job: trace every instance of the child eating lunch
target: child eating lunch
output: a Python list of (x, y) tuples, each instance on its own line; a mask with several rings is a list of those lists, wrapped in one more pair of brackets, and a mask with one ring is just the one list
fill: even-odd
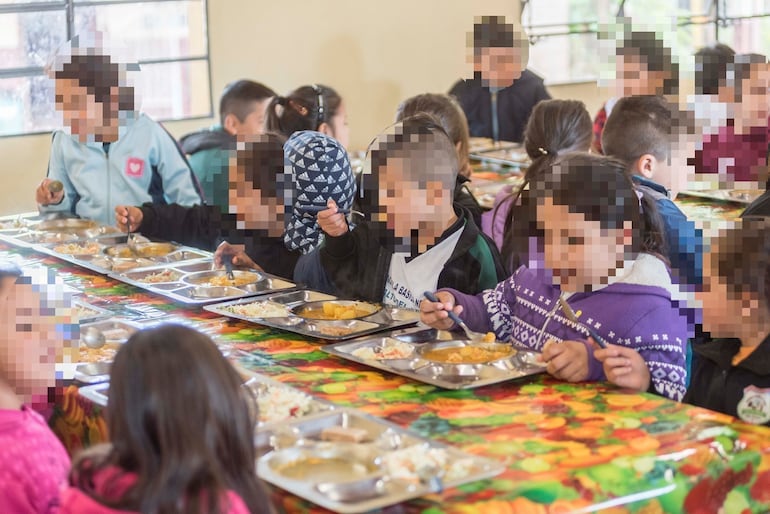
[(371, 145), (359, 189), (358, 207), (366, 217), (350, 231), (346, 218), (331, 201), (330, 208), (318, 213), (318, 223), (326, 234), (323, 245), (310, 256), (311, 263), (302, 275), (295, 274), (295, 280), (302, 281), (311, 287), (318, 285), (318, 277), (326, 275), (334, 288), (333, 293), (345, 297), (380, 302), (395, 306), (417, 308), (423, 290), (449, 285), (473, 294), (493, 285), (504, 275), (496, 248), (481, 232), (465, 209), (453, 203), (458, 164), (456, 150), (449, 137), (434, 118), (426, 114), (418, 114), (392, 126)]
[[(732, 227), (721, 231), (704, 259), (704, 288), (697, 294), (703, 305), (703, 326), (715, 340), (694, 345), (695, 356), (691, 383), (683, 401), (732, 415), (750, 423), (770, 425), (770, 322), (767, 317), (770, 306), (770, 225), (767, 220), (742, 220)], [(617, 380), (623, 380), (622, 363), (610, 362), (609, 356), (604, 364), (609, 376), (617, 376)]]
[[(670, 301), (672, 285), (663, 255), (665, 247), (654, 200), (636, 191), (622, 163), (609, 158), (580, 153), (565, 155), (551, 167), (532, 178), (526, 202), (534, 202), (538, 229), (542, 230), (545, 269), (518, 268), (511, 277), (495, 287), (474, 296), (451, 289), (438, 290), (439, 303), (423, 300), (420, 307), (422, 321), (438, 329), (455, 328), (446, 311), (453, 310), (476, 332), (494, 332), (497, 338), (540, 351), (551, 375), (571, 382), (604, 380), (605, 374), (588, 337), (588, 327), (607, 342), (629, 348), (628, 357), (635, 369), (640, 369), (639, 379), (628, 385), (639, 390), (650, 390), (679, 401), (685, 392), (685, 360), (684, 345), (687, 338), (687, 323)], [(579, 323), (571, 322), (561, 310), (559, 299), (563, 295), (576, 313)]]
[(55, 65), (52, 73), (55, 79), (57, 109), (61, 111), (70, 133), (56, 131), (53, 136), (47, 176), (36, 189), (36, 198), (41, 214), (60, 213), (94, 220), (111, 226), (114, 207), (121, 204), (174, 203), (188, 206), (202, 203), (197, 181), (172, 137), (157, 123), (145, 115), (135, 111), (133, 88), (124, 85), (125, 67), (112, 61), (110, 57), (92, 49), (75, 49), (80, 52)]
[(111, 443), (88, 449), (75, 460), (70, 477), (70, 487), (62, 492), (61, 513), (180, 513), (254, 514), (273, 512), (270, 503), (256, 475), (254, 436), (256, 420), (240, 376), (208, 337), (190, 328), (177, 325), (164, 325), (136, 333), (120, 348), (111, 370), (107, 422)]
[(56, 384), (56, 359), (67, 343), (78, 339), (78, 325), (65, 322), (72, 319), (71, 295), (64, 292), (52, 273), (45, 269), (30, 270), (23, 275), (20, 269), (6, 262), (0, 262), (0, 384), (0, 512), (18, 514), (44, 514), (58, 512), (60, 487), (65, 483), (70, 463), (68, 455), (61, 443), (49, 428), (43, 416), (34, 410), (47, 407), (49, 392)]

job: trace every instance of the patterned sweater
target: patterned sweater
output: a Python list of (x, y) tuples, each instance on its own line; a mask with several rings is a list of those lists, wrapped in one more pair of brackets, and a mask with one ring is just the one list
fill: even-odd
[[(574, 293), (567, 299), (582, 324), (589, 324), (608, 342), (633, 348), (640, 353), (649, 366), (652, 390), (671, 399), (680, 401), (685, 391), (685, 346), (688, 335), (686, 319), (671, 302), (671, 280), (664, 263), (652, 255), (641, 254), (633, 263), (627, 273), (614, 283), (589, 293)], [(548, 340), (559, 342), (566, 340), (582, 341), (587, 345), (589, 356), (589, 380), (605, 380), (601, 363), (594, 358), (592, 348), (586, 341), (588, 333), (585, 328), (568, 320), (559, 309), (558, 299), (561, 292), (544, 273), (521, 267), (509, 278), (491, 289), (474, 296), (448, 290), (464, 308), (461, 316), (473, 331), (494, 331), (497, 338), (539, 351)]]

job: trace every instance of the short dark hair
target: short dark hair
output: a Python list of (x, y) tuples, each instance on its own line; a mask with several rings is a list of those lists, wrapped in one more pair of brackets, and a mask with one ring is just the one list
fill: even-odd
[(621, 45), (617, 47), (616, 52), (617, 56), (637, 56), (643, 60), (648, 70), (654, 72), (663, 72), (666, 76), (663, 85), (663, 90), (657, 93), (665, 95), (676, 94), (678, 90), (679, 79), (678, 72), (678, 64), (673, 60), (671, 49), (665, 46), (663, 42), (655, 32), (645, 31), (631, 31), (625, 35)]
[(762, 219), (744, 219), (727, 229), (723, 229), (712, 243), (712, 250), (716, 249), (716, 258), (714, 271), (718, 274), (719, 281), (725, 283), (729, 291), (736, 293), (753, 293), (770, 309), (770, 218)]
[(482, 16), (476, 18), (473, 31), (467, 35), (467, 43), (468, 47), (473, 47), (475, 55), (479, 55), (484, 48), (508, 48), (524, 46), (526, 39), (525, 35), (520, 27), (516, 27), (514, 24), (506, 23), (505, 16)]
[(672, 107), (663, 97), (642, 95), (621, 98), (614, 106), (611, 113), (606, 122), (602, 135), (602, 147), (605, 154), (623, 161), (627, 166), (631, 166), (641, 155), (652, 154), (658, 160), (666, 159), (670, 156), (672, 140)]
[(726, 85), (726, 74), (728, 65), (733, 59), (735, 55), (735, 51), (727, 45), (720, 43), (719, 43), (699, 49), (695, 54), (695, 65), (694, 82), (696, 94), (711, 95), (717, 94), (722, 86)]
[[(74, 55), (58, 69), (54, 71), (54, 79), (75, 80), (82, 87), (86, 88), (88, 94), (93, 95), (96, 101), (108, 106), (114, 100), (112, 96), (113, 88), (118, 88), (117, 107), (119, 111), (131, 111), (135, 109), (134, 88), (125, 85), (125, 68), (118, 63), (112, 61), (109, 55), (86, 54), (88, 55)], [(104, 110), (105, 121), (111, 114), (109, 108)]]
[(757, 65), (762, 65), (767, 64), (767, 56), (760, 54), (751, 53), (749, 54), (740, 54), (735, 56), (732, 62), (727, 65), (727, 83), (733, 87), (736, 102), (742, 101), (743, 89), (742, 82), (750, 77)]
[(406, 118), (413, 116), (419, 113), (426, 113), (435, 117), (439, 122), (444, 130), (448, 134), (454, 145), (459, 145), (458, 157), (460, 170), (465, 170), (469, 165), (469, 131), (467, 119), (461, 107), (456, 99), (450, 95), (426, 93), (412, 97), (402, 102), (397, 111), (396, 121), (401, 121)]
[(247, 116), (253, 112), (255, 102), (260, 102), (277, 95), (273, 90), (263, 84), (249, 80), (239, 80), (229, 84), (225, 88), (220, 99), (219, 109), (220, 117), (220, 122), (223, 126), (225, 119), (228, 114), (234, 114), (240, 122), (243, 122)]

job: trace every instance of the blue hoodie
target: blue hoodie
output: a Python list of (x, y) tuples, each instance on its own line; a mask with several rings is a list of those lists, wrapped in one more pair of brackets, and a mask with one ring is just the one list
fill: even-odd
[(95, 142), (81, 143), (74, 137), (62, 131), (56, 131), (53, 136), (47, 177), (63, 183), (65, 196), (60, 204), (39, 207), (40, 213), (67, 212), (108, 225), (115, 224), (114, 208), (119, 205), (141, 205), (147, 202), (164, 204), (173, 203), (188, 206), (202, 203), (197, 181), (172, 137), (158, 124), (145, 115), (139, 114), (122, 127), (117, 141), (109, 145)]

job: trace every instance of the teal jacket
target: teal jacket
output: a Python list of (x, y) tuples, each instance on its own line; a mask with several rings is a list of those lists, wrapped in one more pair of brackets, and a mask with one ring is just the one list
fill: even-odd
[(227, 213), (229, 204), (229, 161), (235, 150), (236, 144), (236, 138), (217, 126), (186, 135), (180, 141), (183, 150), (187, 155), (191, 166), (201, 186), (205, 198), (208, 204), (218, 206), (222, 213)]

